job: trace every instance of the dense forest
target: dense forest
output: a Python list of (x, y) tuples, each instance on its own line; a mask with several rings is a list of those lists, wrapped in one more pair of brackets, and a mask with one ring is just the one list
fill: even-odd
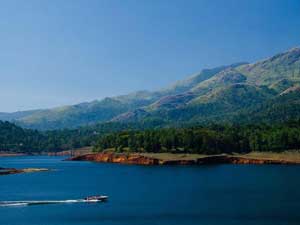
[(293, 121), (282, 124), (272, 125), (263, 124), (257, 125), (215, 125), (180, 128), (155, 129), (140, 131), (125, 131), (104, 135), (99, 138), (94, 147), (95, 152), (113, 148), (116, 152), (155, 152), (194, 153), (207, 154), (230, 153), (234, 152), (243, 153), (253, 151), (280, 151), (300, 148), (300, 121)]
[(88, 146), (94, 146), (94, 151), (102, 151), (108, 149), (113, 149), (118, 152), (161, 152), (214, 154), (221, 153), (260, 151), (280, 151), (294, 149), (300, 149), (300, 120), (271, 125), (269, 124), (235, 125), (231, 124), (225, 125), (217, 125), (215, 124), (174, 127), (159, 127), (148, 124), (126, 124), (112, 123), (102, 124), (70, 130), (66, 129), (65, 130), (47, 131), (43, 132), (29, 129), (24, 129), (8, 122), (0, 122), (0, 151), (35, 153), (51, 151), (59, 151), (78, 148)]
[(49, 151), (54, 152), (78, 148), (93, 145), (97, 139), (106, 133), (111, 132), (118, 131), (131, 128), (129, 124), (101, 124), (89, 127), (84, 127), (77, 129), (69, 129), (50, 131), (40, 131), (22, 128), (12, 123), (8, 122), (4, 122), (0, 121), (0, 151), (13, 152), (21, 152), (30, 153), (47, 152)]

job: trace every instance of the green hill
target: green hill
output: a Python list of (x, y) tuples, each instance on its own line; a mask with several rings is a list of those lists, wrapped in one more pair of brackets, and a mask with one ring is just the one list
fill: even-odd
[(240, 63), (203, 70), (182, 81), (177, 82), (169, 87), (156, 91), (140, 91), (126, 95), (108, 98), (91, 102), (51, 109), (9, 113), (0, 113), (0, 120), (7, 120), (12, 121), (24, 127), (40, 129), (55, 129), (70, 128), (113, 121), (124, 123), (133, 122), (167, 123), (225, 121), (238, 120), (239, 114), (244, 115), (250, 112), (247, 116), (249, 121), (262, 119), (268, 115), (272, 118), (298, 118), (298, 96), (300, 81), (300, 48), (294, 48), (264, 60), (249, 64), (245, 63)]

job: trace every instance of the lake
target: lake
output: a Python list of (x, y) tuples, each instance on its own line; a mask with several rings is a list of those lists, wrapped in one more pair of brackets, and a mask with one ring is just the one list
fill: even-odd
[(109, 196), (109, 201), (104, 203), (85, 203), (12, 207), (0, 207), (0, 225), (7, 225), (101, 225), (159, 225), (200, 225), (261, 225), (299, 225), (300, 221), (300, 166), (282, 165), (217, 165), (195, 166), (142, 166), (81, 162), (62, 161), (64, 157), (53, 157), (39, 156), (33, 157), (26, 156), (22, 157), (6, 157), (0, 158), (0, 167), (14, 167), (18, 168), (33, 167), (53, 168), (55, 171), (37, 173), (0, 176), (0, 201), (13, 200), (54, 200), (79, 199), (90, 195), (103, 194)]

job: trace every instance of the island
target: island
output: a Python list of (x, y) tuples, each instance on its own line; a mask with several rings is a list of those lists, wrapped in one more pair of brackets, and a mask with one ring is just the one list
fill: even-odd
[(0, 167), (0, 175), (8, 175), (24, 173), (42, 172), (50, 171), (48, 170), (50, 169), (42, 168), (26, 168), (22, 169), (10, 168), (4, 168)]

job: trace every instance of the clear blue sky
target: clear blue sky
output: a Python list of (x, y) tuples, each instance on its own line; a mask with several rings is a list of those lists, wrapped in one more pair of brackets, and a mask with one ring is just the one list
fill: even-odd
[(15, 0), (2, 0), (0, 11), (0, 77), (0, 111), (10, 111), (49, 107), (77, 103), (126, 93), (143, 89), (154, 90), (165, 86), (204, 68), (242, 61), (251, 62), (299, 45), (300, 41), (300, 0), (282, 0), (234, 0), (120, 0)]

